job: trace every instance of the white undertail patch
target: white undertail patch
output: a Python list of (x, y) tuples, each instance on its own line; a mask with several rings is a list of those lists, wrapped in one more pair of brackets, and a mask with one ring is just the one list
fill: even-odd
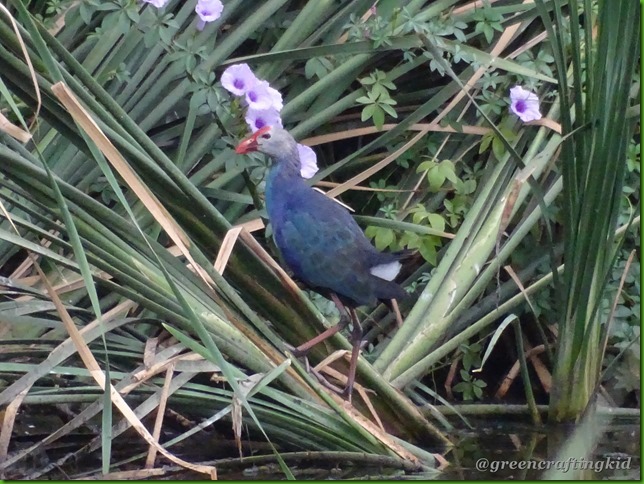
[(391, 281), (397, 276), (400, 271), (402, 264), (396, 260), (392, 262), (378, 265), (371, 267), (370, 272), (373, 275), (377, 277), (387, 281)]

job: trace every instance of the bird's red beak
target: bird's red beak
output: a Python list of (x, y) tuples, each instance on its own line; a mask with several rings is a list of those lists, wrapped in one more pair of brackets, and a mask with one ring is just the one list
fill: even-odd
[(258, 147), (257, 142), (255, 135), (252, 135), (239, 143), (235, 149), (235, 152), (239, 154), (247, 154), (245, 153), (256, 151)]
[(250, 136), (246, 138), (239, 143), (235, 149), (236, 153), (241, 154), (245, 154), (250, 152), (257, 151), (258, 147), (257, 138), (263, 134), (270, 130), (270, 126), (264, 126)]

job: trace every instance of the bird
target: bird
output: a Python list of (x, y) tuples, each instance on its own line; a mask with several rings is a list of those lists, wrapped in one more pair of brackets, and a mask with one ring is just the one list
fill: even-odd
[(339, 322), (309, 341), (293, 349), (292, 353), (297, 357), (304, 356), (311, 348), (352, 324), (351, 335), (352, 350), (346, 386), (338, 392), (350, 403), (363, 332), (356, 311), (357, 307), (374, 304), (379, 301), (385, 302), (391, 308), (391, 301), (404, 299), (406, 291), (394, 280), (401, 270), (404, 253), (382, 252), (375, 248), (346, 208), (309, 185), (301, 175), (301, 169), (296, 140), (288, 131), (277, 126), (266, 125), (240, 142), (235, 150), (239, 155), (258, 151), (272, 158), (265, 181), (265, 205), (272, 228), (274, 242), (285, 263), (297, 279), (314, 291), (333, 301), (340, 314)]

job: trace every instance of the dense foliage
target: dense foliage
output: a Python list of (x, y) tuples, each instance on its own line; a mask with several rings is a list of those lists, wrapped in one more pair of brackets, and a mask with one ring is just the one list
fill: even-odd
[[(39, 442), (10, 446), (11, 455), (0, 465), (10, 477), (58, 476), (56, 468), (73, 475), (143, 467), (145, 447), (123, 456), (118, 449), (133, 421), (122, 410), (128, 404), (151, 430), (156, 409), (166, 409), (162, 445), (187, 442), (196, 429), (213, 425), (236, 445), (195, 456), (224, 468), (236, 451), (274, 456), (288, 476), (289, 452), (304, 450), (332, 461), (354, 459), (400, 471), (435, 468), (434, 456), (419, 448), (424, 443), (438, 450), (451, 426), (432, 405), (494, 399), (527, 402), (536, 420), (538, 403), (550, 403), (553, 420), (575, 420), (598, 392), (612, 405), (639, 405), (640, 258), (639, 254), (640, 146), (635, 137), (639, 110), (638, 6), (591, 0), (486, 1), (448, 0), (309, 0), (225, 1), (218, 19), (206, 0), (184, 1), (13, 0), (0, 14), (0, 199), (2, 203), (0, 321), (2, 340), (0, 403), (10, 406), (0, 440), (8, 444), (17, 407), (28, 413), (55, 412), (66, 425)], [(331, 302), (300, 289), (272, 261), (278, 260), (263, 206), (263, 184), (268, 162), (262, 155), (237, 156), (233, 146), (267, 114), (221, 79), (227, 68), (242, 64), (281, 97), (269, 119), (283, 123), (304, 146), (312, 146), (319, 170), (310, 181), (350, 207), (379, 250), (415, 250), (403, 273), (409, 299), (399, 302), (405, 323), (400, 327), (384, 307), (361, 309), (366, 342), (357, 380), (366, 390), (352, 408), (326, 391), (285, 349), (309, 339), (338, 318)], [(348, 342), (340, 335), (310, 355), (313, 364), (332, 354), (337, 358), (318, 371), (341, 381)], [(50, 452), (53, 464), (26, 471), (24, 458), (41, 448)], [(85, 434), (71, 452), (55, 450), (56, 441), (81, 428)], [(91, 455), (101, 449), (101, 463), (75, 470), (70, 458)], [(120, 404), (101, 384), (105, 377), (126, 399)], [(518, 86), (531, 94), (530, 101), (510, 94)], [(177, 454), (191, 460), (186, 446)]]

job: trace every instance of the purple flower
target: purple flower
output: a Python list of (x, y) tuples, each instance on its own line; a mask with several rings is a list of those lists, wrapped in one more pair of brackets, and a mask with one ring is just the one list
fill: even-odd
[(165, 6), (169, 1), (170, 0), (143, 0), (144, 3), (148, 3), (152, 5), (157, 8), (161, 8)]
[(238, 96), (245, 95), (258, 81), (251, 69), (247, 64), (237, 64), (229, 66), (222, 74), (221, 81), (223, 87), (230, 92)]
[(268, 90), (269, 95), (271, 98), (271, 107), (278, 111), (279, 113), (283, 107), (283, 99), (281, 93), (277, 90), (269, 86), (268, 86), (267, 90)]
[(315, 153), (313, 149), (306, 145), (298, 144), (297, 147), (300, 160), (301, 170), (300, 170), (302, 178), (309, 178), (313, 177), (318, 170), (317, 162), (317, 158)]
[(220, 0), (198, 0), (195, 10), (198, 15), (202, 21), (208, 23), (217, 20), (221, 15), (223, 11), (224, 7)]
[(274, 100), (273, 95), (269, 89), (271, 89), (267, 81), (257, 80), (257, 82), (248, 89), (245, 94), (245, 99), (250, 109), (263, 110), (273, 107)]
[(266, 125), (283, 127), (282, 122), (278, 111), (273, 108), (262, 110), (260, 110), (249, 108), (246, 114), (245, 119), (249, 127), (253, 133)]
[(524, 122), (542, 119), (542, 116), (539, 110), (539, 100), (537, 95), (519, 86), (514, 86), (510, 91), (511, 104), (510, 107), (511, 111), (519, 117)]

